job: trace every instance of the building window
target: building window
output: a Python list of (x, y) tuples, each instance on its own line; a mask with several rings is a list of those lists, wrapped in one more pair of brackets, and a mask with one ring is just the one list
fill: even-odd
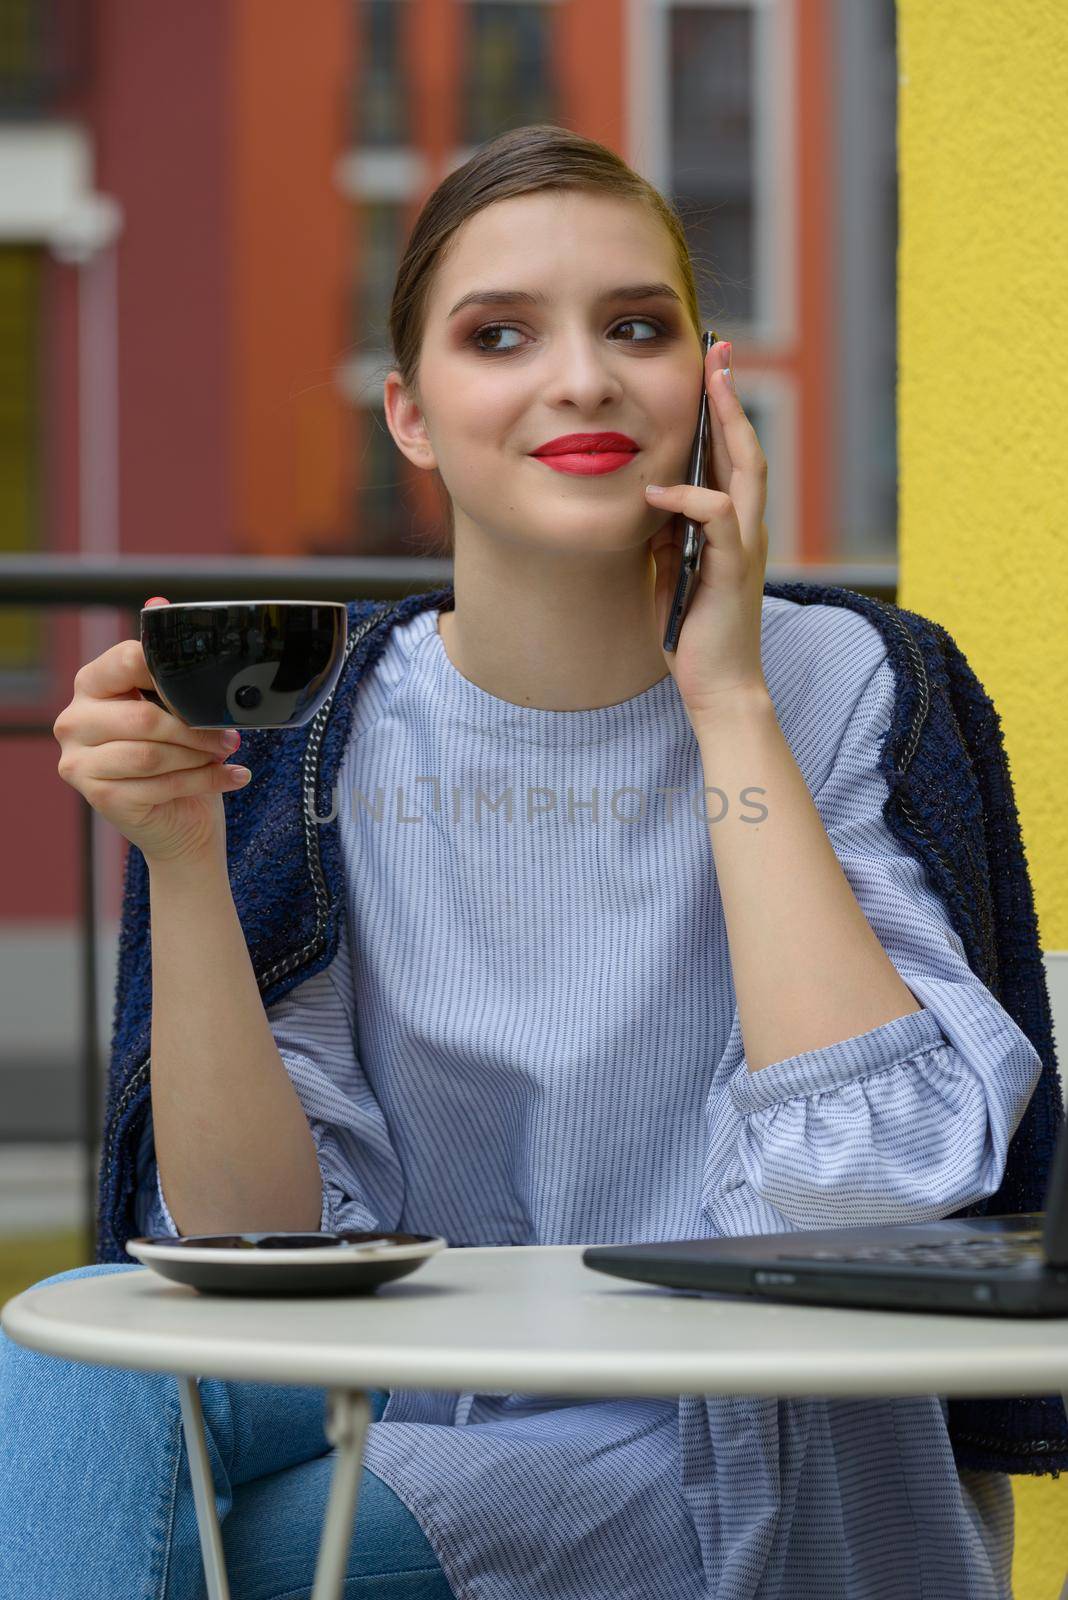
[[(40, 305), (44, 265), (40, 248), (29, 246), (0, 247), (0, 550), (6, 553), (36, 551), (42, 547), (42, 451), (40, 359), (41, 319)], [(6, 692), (26, 687), (14, 681), (17, 676), (38, 671), (43, 663), (42, 623), (39, 609), (0, 606), (0, 686)]]
[(0, 7), (0, 116), (10, 119), (29, 118), (51, 113), (64, 98), (83, 86), (87, 63), (88, 35), (87, 0), (4, 0)]
[(898, 235), (897, 112), (898, 74), (894, 0), (877, 0), (860, 7), (838, 0), (837, 17), (835, 100), (838, 109), (837, 130), (836, 247), (839, 270), (839, 293), (836, 309), (840, 424), (836, 464), (840, 513), (839, 554), (846, 560), (895, 562), (898, 514), (897, 363), (897, 271)]
[(406, 205), (368, 199), (360, 206), (358, 231), (353, 336), (358, 349), (389, 349), (388, 318), (394, 283), (407, 234), (408, 212)]
[(670, 190), (684, 223), (693, 258), (700, 304), (735, 327), (754, 321), (754, 137), (751, 87), (754, 75), (754, 19), (751, 7), (695, 6), (680, 4), (669, 7), (667, 53), (669, 68), (668, 122)]
[(352, 142), (355, 146), (377, 148), (407, 144), (411, 138), (409, 123), (410, 96), (406, 91), (403, 57), (403, 29), (408, 20), (406, 7), (410, 0), (356, 0), (357, 73), (351, 121)]
[(408, 463), (393, 441), (380, 408), (369, 406), (357, 413), (357, 429), (359, 436), (359, 462), (354, 553), (364, 556), (397, 555), (398, 551), (402, 520), (401, 499), (402, 480)]
[(368, 405), (357, 413), (359, 472), (360, 485), (355, 504), (355, 524), (350, 542), (351, 553), (362, 556), (421, 557), (427, 555), (426, 542), (439, 536), (445, 526), (444, 513), (426, 514), (421, 481), (429, 476), (411, 464), (394, 442), (381, 405)]
[(522, 125), (558, 121), (558, 106), (553, 66), (551, 29), (555, 17), (550, 3), (516, 3), (512, 0), (472, 0), (466, 7), (466, 46), (461, 103), (460, 140), (465, 146), (480, 144)]

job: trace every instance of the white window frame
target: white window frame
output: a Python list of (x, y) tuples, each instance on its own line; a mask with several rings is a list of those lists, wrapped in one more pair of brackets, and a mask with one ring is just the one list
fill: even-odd
[(754, 290), (755, 316), (736, 330), (750, 342), (780, 348), (792, 344), (796, 336), (796, 237), (794, 61), (795, 44), (792, 0), (627, 0), (625, 56), (628, 162), (666, 195), (672, 192), (672, 177), (668, 163), (670, 86), (667, 81), (669, 12), (677, 7), (738, 10), (748, 7), (755, 15), (752, 97), (754, 117)]

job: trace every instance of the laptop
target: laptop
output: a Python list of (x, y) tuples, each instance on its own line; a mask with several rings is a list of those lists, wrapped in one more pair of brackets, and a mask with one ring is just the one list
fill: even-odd
[(944, 1220), (926, 1223), (586, 1247), (581, 1258), (587, 1267), (612, 1276), (697, 1293), (734, 1294), (823, 1305), (1022, 1316), (1068, 1316), (1068, 1134), (1062, 1121), (1042, 1212)]

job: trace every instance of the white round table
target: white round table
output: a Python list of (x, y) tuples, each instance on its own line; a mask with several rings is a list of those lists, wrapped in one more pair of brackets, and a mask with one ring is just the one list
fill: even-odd
[(337, 1452), (311, 1600), (339, 1600), (351, 1542), (369, 1406), (365, 1390), (401, 1388), (566, 1394), (582, 1397), (744, 1395), (780, 1398), (935, 1394), (943, 1397), (1068, 1394), (1068, 1320), (835, 1309), (675, 1291), (611, 1278), (582, 1265), (582, 1245), (445, 1249), (410, 1275), (366, 1296), (293, 1299), (215, 1297), (169, 1281), (147, 1268), (28, 1289), (5, 1304), (0, 1322), (10, 1338), (29, 1348), (70, 1360), (177, 1375), (209, 1600), (230, 1600), (196, 1377), (322, 1386), (328, 1390), (327, 1436)]

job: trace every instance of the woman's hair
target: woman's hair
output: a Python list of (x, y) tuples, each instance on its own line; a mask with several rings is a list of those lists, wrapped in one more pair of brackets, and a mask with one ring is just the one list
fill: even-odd
[[(389, 314), (389, 330), (395, 367), (409, 392), (421, 406), (418, 378), (428, 301), (438, 268), (446, 256), (452, 238), (464, 221), (496, 201), (547, 190), (576, 190), (643, 202), (660, 218), (671, 239), (684, 292), (684, 304), (698, 338), (702, 327), (691, 255), (680, 215), (658, 190), (610, 148), (555, 124), (534, 124), (511, 130), (480, 146), (468, 161), (448, 175), (426, 199), (414, 224), (398, 269)], [(446, 530), (441, 537), (423, 546), (432, 555), (452, 554), (454, 529), (451, 500), (438, 477)]]

